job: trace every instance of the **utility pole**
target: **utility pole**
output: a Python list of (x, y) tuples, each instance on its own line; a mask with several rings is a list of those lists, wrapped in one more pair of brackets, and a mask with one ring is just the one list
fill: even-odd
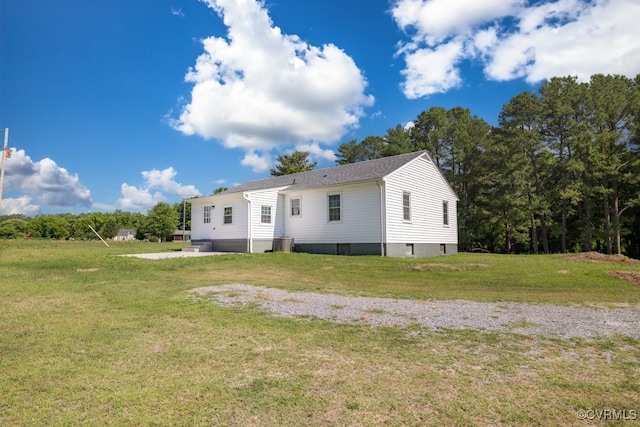
[(9, 127), (2, 130), (4, 133), (4, 143), (2, 153), (2, 158), (0, 166), (0, 213), (2, 208), (2, 197), (4, 182), (5, 164), (7, 156), (6, 156), (8, 144), (9, 132)]
[(108, 243), (104, 240), (94, 228), (90, 225), (88, 225), (89, 227), (99, 238), (107, 247), (109, 247)]

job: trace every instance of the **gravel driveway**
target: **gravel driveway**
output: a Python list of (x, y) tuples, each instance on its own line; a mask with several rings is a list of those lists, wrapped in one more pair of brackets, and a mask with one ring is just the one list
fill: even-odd
[(574, 306), (557, 306), (507, 302), (487, 303), (463, 300), (443, 301), (428, 301), (384, 298), (354, 297), (304, 292), (290, 292), (273, 288), (250, 286), (241, 283), (198, 288), (191, 291), (195, 295), (203, 297), (211, 296), (214, 302), (223, 306), (253, 304), (278, 316), (293, 317), (310, 317), (345, 323), (365, 323), (375, 326), (405, 326), (411, 324), (418, 324), (433, 330), (445, 328), (456, 329), (473, 329), (565, 338), (592, 338), (618, 334), (640, 339), (640, 309), (636, 307), (612, 308), (589, 308)]

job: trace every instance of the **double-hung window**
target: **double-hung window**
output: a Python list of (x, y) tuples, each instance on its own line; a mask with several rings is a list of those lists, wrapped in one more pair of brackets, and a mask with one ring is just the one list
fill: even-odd
[(233, 222), (233, 208), (230, 206), (226, 207), (224, 207), (223, 218), (223, 224), (232, 224)]
[(443, 201), (443, 224), (444, 226), (448, 226), (449, 224), (449, 214), (448, 203), (447, 201)]
[(330, 222), (337, 221), (341, 221), (341, 194), (329, 194), (328, 197), (328, 217)]
[(271, 206), (263, 206), (265, 205), (261, 206), (261, 223), (264, 224), (270, 224), (271, 222)]
[(411, 221), (411, 194), (408, 192), (403, 192), (403, 219), (406, 223)]
[(204, 206), (203, 218), (203, 222), (206, 224), (212, 223), (211, 222), (211, 213), (212, 207), (210, 206)]
[(292, 198), (291, 201), (291, 216), (300, 216), (301, 214), (301, 199), (299, 198)]

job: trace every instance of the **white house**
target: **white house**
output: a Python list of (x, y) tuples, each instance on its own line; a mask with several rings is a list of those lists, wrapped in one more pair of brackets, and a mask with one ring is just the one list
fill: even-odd
[(247, 182), (216, 195), (191, 199), (192, 206), (191, 231), (193, 244), (205, 251), (264, 252), (291, 241), (295, 252), (331, 254), (370, 254), (397, 257), (421, 257), (456, 253), (458, 240), (456, 195), (426, 151), (407, 154)]
[(114, 236), (113, 240), (122, 241), (128, 241), (133, 240), (135, 239), (136, 231), (132, 229), (119, 229), (117, 234), (118, 235)]

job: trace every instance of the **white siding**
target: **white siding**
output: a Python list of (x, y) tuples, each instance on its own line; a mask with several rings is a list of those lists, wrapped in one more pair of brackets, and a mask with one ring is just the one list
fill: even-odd
[[(192, 221), (191, 225), (192, 231), (192, 240), (207, 239), (239, 239), (248, 237), (247, 201), (242, 196), (242, 194), (234, 194), (225, 196), (215, 196), (199, 199), (192, 200)], [(233, 216), (233, 220), (232, 224), (224, 224), (224, 207), (232, 207)], [(211, 211), (211, 223), (205, 224), (203, 216), (205, 205), (211, 206), (215, 206)]]
[[(341, 186), (337, 187), (302, 190), (284, 194), (284, 213), (285, 217), (284, 234), (295, 239), (295, 243), (367, 243), (380, 242), (381, 229), (380, 224), (380, 188), (374, 183), (366, 183)], [(330, 221), (328, 219), (328, 194), (341, 194), (341, 221)], [(301, 216), (291, 216), (291, 206), (289, 201), (293, 198), (301, 198)]]
[[(457, 244), (457, 226), (456, 197), (432, 162), (427, 159), (420, 157), (397, 170), (385, 179), (386, 185), (386, 200), (387, 212), (386, 223), (388, 243), (444, 243)], [(403, 192), (411, 192), (411, 222), (403, 221)], [(443, 221), (443, 212), (442, 207), (443, 201), (447, 201), (449, 209), (449, 226), (444, 226)]]
[[(192, 239), (231, 239), (258, 239), (262, 240), (285, 236), (292, 237), (297, 244), (378, 243), (382, 240), (391, 244), (457, 244), (457, 198), (436, 167), (429, 159), (421, 156), (406, 164), (385, 178), (382, 189), (384, 196), (381, 204), (381, 190), (377, 182), (371, 182), (330, 187), (288, 191), (284, 188), (275, 188), (247, 193), (250, 204), (241, 193), (211, 196), (192, 200)], [(341, 221), (329, 221), (329, 194), (341, 194)], [(403, 193), (410, 193), (411, 207), (411, 221), (405, 221), (403, 217)], [(261, 224), (261, 206), (271, 206), (271, 224)], [(225, 206), (233, 206), (233, 224), (223, 224)], [(291, 216), (291, 198), (300, 199), (300, 215)], [(207, 205), (216, 207), (211, 210), (211, 223), (203, 224), (203, 208)], [(448, 202), (449, 225), (444, 225), (442, 207), (444, 201)], [(386, 211), (381, 216), (381, 206)], [(251, 205), (251, 214), (247, 209)], [(382, 216), (385, 222), (382, 228)]]
[[(251, 192), (248, 196), (251, 201), (251, 211), (252, 233), (251, 237), (255, 239), (268, 239), (282, 236), (282, 196), (279, 195), (278, 189)], [(271, 206), (271, 224), (263, 224), (261, 221), (261, 210), (262, 206)]]
[(191, 225), (192, 239), (209, 239), (208, 230), (206, 226), (208, 226), (211, 224), (203, 224), (203, 207), (205, 204), (200, 202), (192, 201), (191, 206)]

